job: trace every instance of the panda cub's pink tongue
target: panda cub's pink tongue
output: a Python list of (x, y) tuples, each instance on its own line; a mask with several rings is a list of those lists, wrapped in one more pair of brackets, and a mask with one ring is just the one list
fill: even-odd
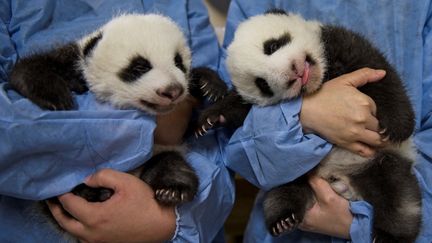
[(301, 78), (302, 84), (303, 86), (307, 84), (308, 83), (310, 68), (309, 69), (310, 65), (307, 61), (304, 64), (304, 70)]

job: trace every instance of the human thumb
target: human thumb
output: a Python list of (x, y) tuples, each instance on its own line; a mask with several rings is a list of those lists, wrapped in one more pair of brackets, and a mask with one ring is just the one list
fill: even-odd
[(357, 88), (362, 86), (370, 82), (375, 82), (380, 80), (386, 75), (386, 71), (384, 70), (379, 69), (377, 70), (369, 68), (363, 68), (341, 76), (339, 78), (342, 82), (346, 84)]
[(94, 187), (96, 188), (99, 187), (109, 188), (115, 191), (119, 186), (122, 182), (122, 178), (124, 177), (124, 173), (120, 172), (110, 169), (103, 169), (86, 178), (84, 182), (87, 186)]

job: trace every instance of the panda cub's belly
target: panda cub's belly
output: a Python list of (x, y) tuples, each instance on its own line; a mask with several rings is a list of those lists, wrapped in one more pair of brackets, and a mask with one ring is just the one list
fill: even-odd
[[(328, 181), (333, 189), (336, 192), (343, 197), (349, 200), (364, 200), (359, 192), (354, 188), (352, 181), (352, 175), (360, 174), (373, 163), (377, 162), (374, 157), (372, 158), (365, 158), (340, 147), (334, 146), (330, 153), (324, 158), (316, 168), (314, 172), (318, 176)], [(390, 151), (398, 154), (403, 157), (409, 158), (411, 161), (415, 161), (415, 147), (412, 139), (407, 139), (407, 140), (398, 145), (399, 144), (390, 144), (381, 151)]]

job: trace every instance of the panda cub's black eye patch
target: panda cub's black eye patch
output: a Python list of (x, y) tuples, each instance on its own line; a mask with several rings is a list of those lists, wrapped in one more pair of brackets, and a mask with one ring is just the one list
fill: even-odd
[(270, 97), (272, 97), (274, 94), (266, 80), (262, 78), (256, 78), (255, 80), (255, 84), (261, 92), (263, 96)]
[(186, 73), (186, 68), (183, 63), (183, 60), (180, 54), (178, 53), (177, 53), (174, 59), (175, 66), (180, 69), (183, 73)]
[(289, 33), (286, 33), (276, 39), (273, 38), (268, 40), (264, 42), (263, 46), (264, 48), (264, 54), (269, 55), (271, 55), (282, 47), (290, 43), (291, 41), (291, 37)]
[(139, 55), (136, 55), (138, 56), (133, 57), (129, 63), (127, 67), (123, 68), (118, 74), (119, 78), (125, 82), (131, 82), (135, 81), (141, 77), (142, 75), (146, 73), (152, 69), (152, 65), (151, 64), (148, 60), (143, 57)]

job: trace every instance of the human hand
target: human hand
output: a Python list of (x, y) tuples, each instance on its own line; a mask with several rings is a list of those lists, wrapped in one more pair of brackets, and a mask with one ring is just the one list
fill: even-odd
[(154, 133), (154, 140), (156, 144), (169, 145), (178, 145), (182, 143), (183, 137), (187, 129), (190, 119), (192, 113), (192, 109), (198, 105), (198, 101), (190, 95), (176, 106), (174, 110), (168, 113), (164, 114), (157, 115), (157, 126)]
[(330, 142), (365, 157), (373, 156), (375, 152), (375, 147), (379, 147), (384, 146), (386, 142), (379, 133), (379, 123), (376, 117), (376, 106), (374, 101), (368, 96), (358, 91), (357, 87), (360, 87), (370, 82), (375, 82), (381, 79), (385, 76), (385, 71), (364, 68), (354, 72), (340, 76), (323, 84), (322, 88), (317, 92), (311, 95), (304, 97), (300, 115), (300, 120), (305, 132), (309, 132), (316, 133), (326, 139)]
[(350, 239), (350, 228), (353, 218), (353, 216), (349, 209), (349, 202), (345, 199), (334, 192), (329, 183), (323, 179), (316, 176), (312, 176), (309, 178), (309, 182), (314, 192), (316, 201), (312, 208), (308, 209), (305, 214), (303, 221), (299, 226), (301, 230), (323, 234), (345, 239)]
[[(113, 189), (114, 193), (111, 198), (103, 202), (91, 203), (82, 198), (71, 193), (67, 193), (58, 197), (60, 204), (48, 203), (51, 212), (61, 227), (84, 242), (162, 242), (171, 239), (174, 233), (176, 225), (176, 217), (173, 207), (162, 207), (154, 200), (154, 193), (150, 187), (138, 178), (129, 174), (108, 169), (104, 169), (94, 174), (86, 179), (85, 184), (92, 187), (103, 187)], [(63, 210), (67, 211), (72, 217), (66, 214)]]

